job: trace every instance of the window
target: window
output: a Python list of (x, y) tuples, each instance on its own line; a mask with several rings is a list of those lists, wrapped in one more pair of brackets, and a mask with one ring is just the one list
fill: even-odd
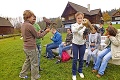
[(115, 20), (120, 20), (120, 17), (115, 17)]
[(74, 16), (69, 16), (69, 20), (70, 20), (74, 19)]

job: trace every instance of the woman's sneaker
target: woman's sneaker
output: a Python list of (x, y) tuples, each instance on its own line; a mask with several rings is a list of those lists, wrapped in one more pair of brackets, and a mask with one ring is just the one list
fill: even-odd
[(83, 78), (84, 78), (84, 74), (83, 73), (79, 73), (80, 77)]
[(23, 77), (19, 75), (20, 78), (27, 79), (28, 77), (29, 76), (25, 76)]
[(62, 61), (58, 60), (54, 63), (58, 64), (61, 63), (61, 62)]
[(73, 75), (72, 78), (72, 80), (76, 80), (76, 75)]

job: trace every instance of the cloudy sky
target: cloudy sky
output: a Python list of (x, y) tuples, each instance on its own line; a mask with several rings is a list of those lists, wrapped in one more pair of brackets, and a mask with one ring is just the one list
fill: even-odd
[(120, 8), (120, 0), (0, 0), (0, 16), (16, 17), (21, 16), (22, 16), (24, 10), (32, 10), (35, 14), (35, 15), (39, 17), (43, 17), (44, 16), (48, 18), (52, 18), (61, 16), (68, 2), (68, 1), (78, 4), (82, 6), (87, 7), (87, 4), (90, 4), (90, 8), (91, 10), (96, 9), (102, 8), (100, 9), (103, 11), (109, 10), (113, 9), (118, 8), (116, 9)]

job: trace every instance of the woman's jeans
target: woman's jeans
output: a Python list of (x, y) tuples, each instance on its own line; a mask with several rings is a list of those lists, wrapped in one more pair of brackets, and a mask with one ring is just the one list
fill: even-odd
[(97, 55), (98, 49), (95, 49), (92, 53), (91, 48), (88, 48), (88, 54), (86, 62), (89, 64), (90, 62), (91, 56), (93, 59), (93, 64), (95, 64), (97, 57)]
[(61, 57), (62, 56), (62, 52), (66, 50), (71, 50), (69, 49), (73, 46), (70, 45), (66, 46), (64, 46), (64, 43), (61, 43), (59, 46), (59, 56)]
[(59, 46), (59, 44), (51, 43), (49, 44), (47, 44), (46, 49), (46, 53), (49, 58), (54, 58), (54, 54), (52, 53), (52, 49), (58, 48)]
[(38, 45), (37, 43), (38, 55), (38, 63), (40, 68), (40, 62), (41, 50), (41, 45), (40, 44)]
[[(85, 51), (86, 47), (85, 43), (84, 45), (82, 45), (72, 44), (73, 53), (73, 57), (72, 68), (72, 74), (75, 75), (76, 75), (77, 69), (77, 61), (79, 61), (78, 72), (81, 73), (82, 73), (83, 61)], [(78, 57), (78, 53), (79, 55), (79, 60)]]
[(98, 74), (103, 75), (105, 70), (107, 66), (108, 61), (110, 60), (112, 56), (111, 51), (111, 49), (109, 48), (105, 48), (104, 50), (99, 53), (98, 52), (97, 60), (94, 67), (95, 70), (98, 70)]

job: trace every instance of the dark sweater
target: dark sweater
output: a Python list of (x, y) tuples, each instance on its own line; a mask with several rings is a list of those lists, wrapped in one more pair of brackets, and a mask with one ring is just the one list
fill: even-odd
[(67, 46), (68, 45), (72, 44), (72, 42), (73, 34), (71, 33), (72, 34), (67, 34), (65, 42)]
[(29, 50), (34, 49), (36, 49), (36, 38), (40, 38), (44, 36), (46, 33), (47, 32), (39, 33), (41, 32), (36, 32), (35, 28), (34, 27), (31, 23), (28, 22), (30, 21), (25, 21), (22, 25), (21, 30), (24, 44), (24, 49), (31, 49)]

